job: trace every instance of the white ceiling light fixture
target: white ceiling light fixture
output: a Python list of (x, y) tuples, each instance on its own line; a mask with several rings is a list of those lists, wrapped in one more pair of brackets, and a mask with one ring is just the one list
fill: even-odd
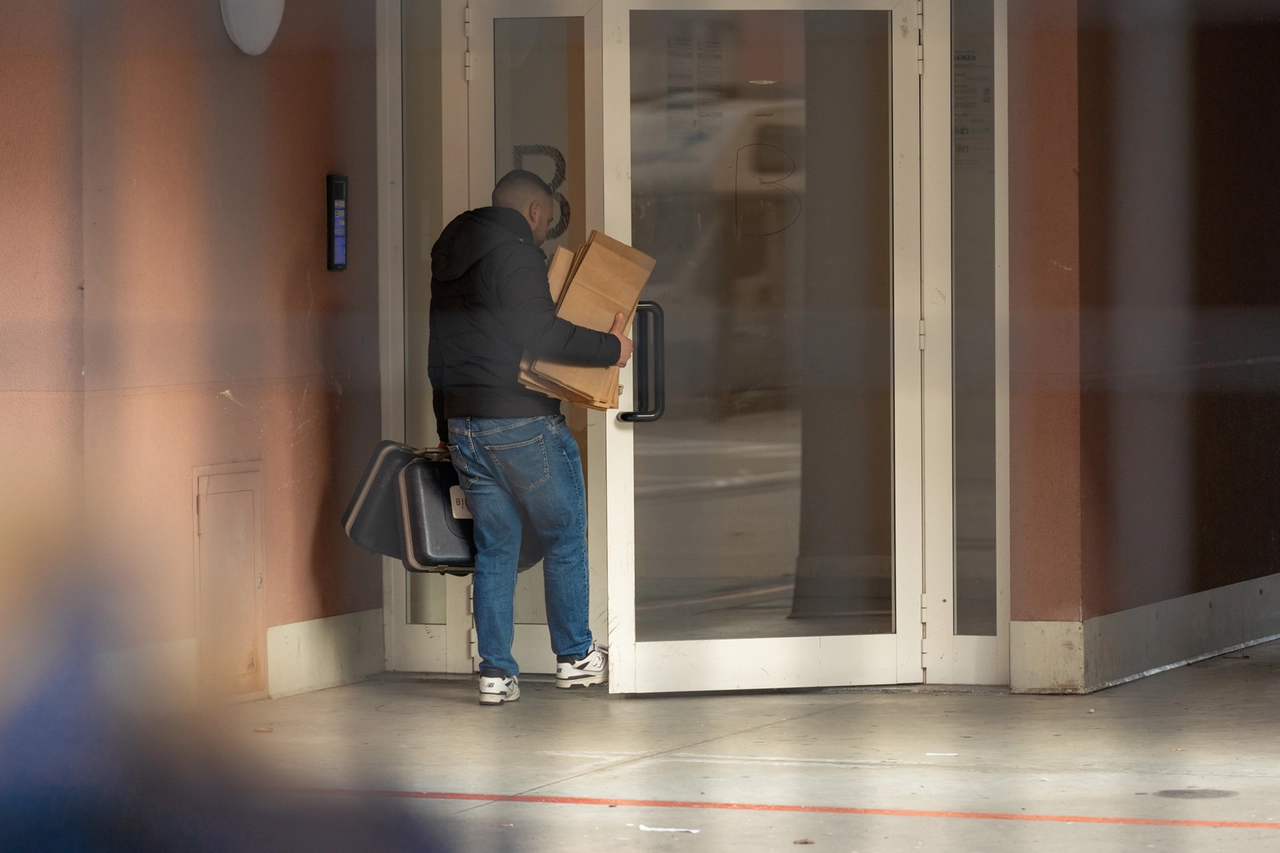
[(225, 28), (230, 38), (241, 51), (250, 56), (260, 55), (268, 49), (277, 34), (284, 12), (285, 0), (220, 0), (221, 10)]

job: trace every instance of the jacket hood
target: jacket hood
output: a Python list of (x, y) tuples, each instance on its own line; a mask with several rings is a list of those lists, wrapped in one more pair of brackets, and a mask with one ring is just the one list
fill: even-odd
[(484, 257), (499, 247), (512, 243), (521, 243), (535, 249), (532, 231), (526, 220), (518, 211), (505, 208), (487, 207), (462, 213), (448, 225), (432, 248), (432, 274), (437, 280), (450, 281), (459, 278)]

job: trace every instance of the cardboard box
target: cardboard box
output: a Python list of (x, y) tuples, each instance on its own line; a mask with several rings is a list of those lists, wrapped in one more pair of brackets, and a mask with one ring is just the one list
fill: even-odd
[[(606, 332), (613, 326), (614, 318), (620, 312), (624, 317), (624, 328), (630, 328), (641, 292), (656, 261), (640, 251), (594, 230), (588, 242), (574, 255), (559, 248), (550, 262), (548, 276), (559, 317), (580, 326)], [(561, 362), (545, 358), (530, 359), (526, 354), (519, 379), (523, 385), (553, 397), (592, 409), (605, 410), (618, 407), (618, 387), (620, 370), (617, 366), (597, 367)]]

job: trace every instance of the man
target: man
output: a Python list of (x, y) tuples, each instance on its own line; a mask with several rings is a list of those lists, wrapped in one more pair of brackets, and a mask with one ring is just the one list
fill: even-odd
[(448, 225), (433, 248), (428, 371), (441, 444), (447, 445), (473, 517), (477, 553), (474, 577), (474, 611), (481, 664), (478, 699), (482, 705), (498, 705), (519, 699), (518, 666), (511, 653), (514, 630), (513, 608), (523, 511), (537, 530), (543, 546), (546, 607), (552, 647), (557, 656), (556, 687), (583, 686), (607, 682), (607, 650), (594, 642), (589, 627), (585, 490), (578, 447), (560, 415), (558, 401), (520, 386), (518, 375), (522, 353), (595, 366), (626, 365), (633, 345), (623, 332), (621, 313), (608, 333), (580, 327), (556, 317), (542, 250), (552, 216), (552, 192), (545, 182), (531, 172), (516, 170), (501, 178), (492, 194), (493, 206), (463, 213)]

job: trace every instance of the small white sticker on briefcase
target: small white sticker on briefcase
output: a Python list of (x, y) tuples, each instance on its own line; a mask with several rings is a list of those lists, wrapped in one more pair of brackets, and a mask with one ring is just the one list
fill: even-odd
[(472, 519), (473, 517), (467, 506), (464, 492), (460, 486), (455, 485), (450, 487), (450, 494), (452, 510), (452, 514), (455, 519)]

